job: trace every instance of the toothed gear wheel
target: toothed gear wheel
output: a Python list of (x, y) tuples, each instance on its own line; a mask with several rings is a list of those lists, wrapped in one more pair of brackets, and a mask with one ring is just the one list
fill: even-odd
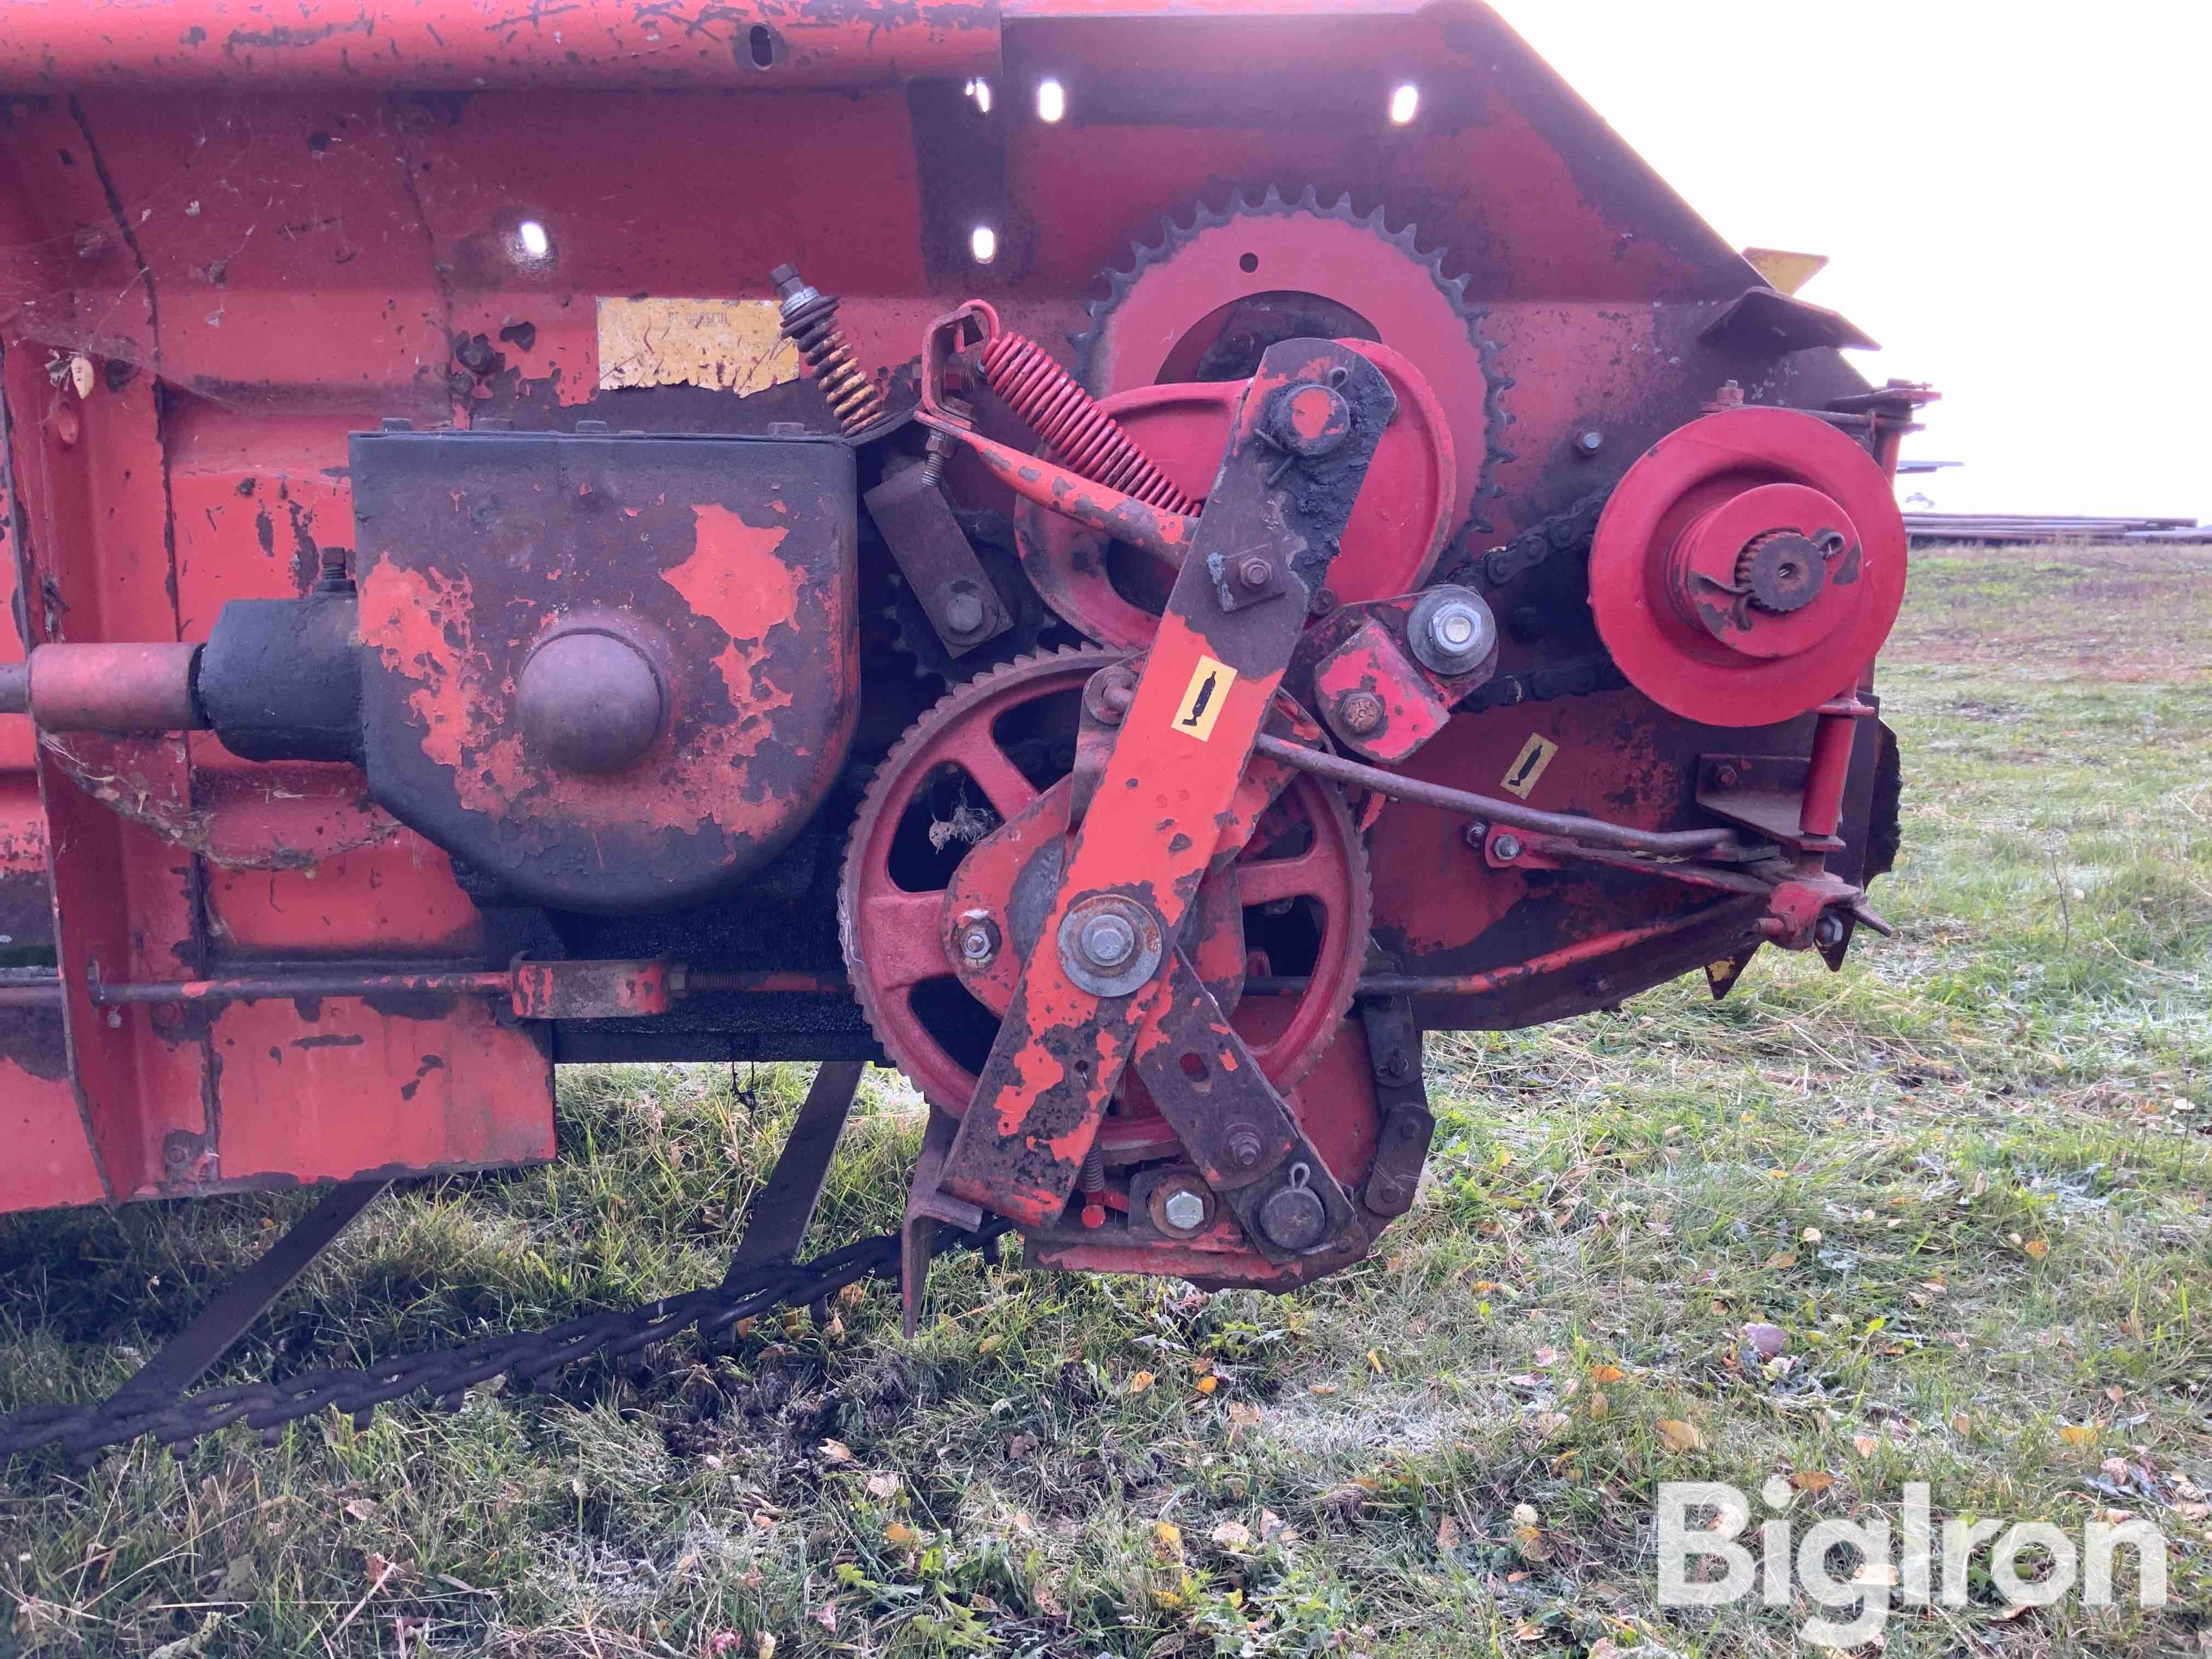
[[(1088, 648), (1022, 658), (952, 691), (908, 732), (878, 769), (851, 831), (839, 896), (839, 933), (855, 999), (887, 1054), (935, 1107), (963, 1115), (1028, 952), (1034, 947), (1059, 886), (1079, 707), (1085, 685), (1098, 670), (1128, 659), (1122, 652)], [(1301, 772), (1267, 811), (1229, 880), (1205, 882), (1180, 937), (1271, 1081), (1285, 1091), (1309, 1073), (1337, 1036), (1353, 997), (1369, 939), (1370, 880), (1360, 835), (1334, 786)], [(1111, 1163), (1172, 1151), (1176, 1137), (1132, 1077), (1102, 1126), (1100, 1148)], [(1307, 979), (1294, 994), (1238, 997), (1247, 969)]]
[(1468, 303), (1466, 276), (1446, 276), (1444, 250), (1421, 251), (1415, 226), (1390, 228), (1381, 208), (1357, 213), (1348, 195), (1324, 205), (1310, 186), (1293, 198), (1272, 187), (1256, 200), (1238, 193), (1221, 210), (1200, 204), (1187, 222), (1170, 219), (1152, 243), (1134, 246), (1129, 267), (1103, 273), (1109, 294), (1090, 306), (1090, 330), (1073, 337), (1080, 381), (1098, 398), (1163, 383), (1249, 378), (1265, 349), (1282, 339), (1306, 337), (1376, 340), (1407, 357), (1443, 404), (1458, 465), (1453, 522), (1485, 531), (1480, 506), (1497, 492), (1492, 480), (1506, 421), (1498, 400), (1512, 382), (1495, 369), (1496, 344), (1480, 331), (1488, 307)]

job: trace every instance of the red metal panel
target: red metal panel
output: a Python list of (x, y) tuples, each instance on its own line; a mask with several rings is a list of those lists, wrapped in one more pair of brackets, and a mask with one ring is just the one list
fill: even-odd
[(684, 9), (643, 0), (574, 0), (557, 8), (515, 8), (491, 0), (418, 0), (403, 9), (307, 0), (275, 12), (259, 5), (234, 9), (202, 0), (143, 0), (123, 9), (12, 0), (0, 7), (0, 84), (18, 90), (54, 90), (89, 80), (168, 84), (331, 81), (357, 86), (450, 88), (592, 84), (673, 87), (857, 83), (922, 75), (963, 76), (995, 62), (998, 14), (990, 0), (929, 0), (890, 9), (765, 0)]

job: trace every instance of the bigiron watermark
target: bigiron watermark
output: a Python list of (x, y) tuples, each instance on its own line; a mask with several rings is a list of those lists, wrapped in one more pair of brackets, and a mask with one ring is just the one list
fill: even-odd
[(2125, 1550), (2134, 1557), (2136, 1600), (2144, 1608), (2166, 1604), (2166, 1538), (2144, 1520), (2086, 1522), (2077, 1538), (2050, 1522), (1954, 1517), (1933, 1525), (1928, 1483), (1906, 1482), (1896, 1536), (1886, 1515), (1855, 1519), (1825, 1518), (1802, 1528), (1787, 1512), (1796, 1493), (1778, 1474), (1765, 1482), (1759, 1493), (1770, 1514), (1757, 1528), (1758, 1553), (1742, 1537), (1753, 1522), (1753, 1502), (1740, 1488), (1721, 1482), (1662, 1482), (1656, 1525), (1659, 1602), (1668, 1607), (1721, 1607), (1757, 1594), (1766, 1607), (1788, 1607), (1800, 1594), (1822, 1610), (1799, 1626), (1800, 1638), (1812, 1645), (1842, 1649), (1863, 1645), (1881, 1632), (1893, 1607), (1964, 1607), (1978, 1559), (1990, 1584), (2008, 1606), (2041, 1607), (2074, 1596), (2090, 1607), (2113, 1605), (2114, 1556)]

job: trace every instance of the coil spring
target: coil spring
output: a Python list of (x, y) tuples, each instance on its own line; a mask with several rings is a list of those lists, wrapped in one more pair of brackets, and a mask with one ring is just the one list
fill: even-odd
[(1018, 333), (998, 332), (985, 344), (981, 359), (981, 374), (1002, 401), (1038, 434), (1071, 471), (1165, 511), (1188, 516), (1197, 511), (1196, 503), (1176, 489), (1097, 402), (1038, 345)]
[(819, 383), (836, 419), (848, 435), (855, 434), (885, 416), (883, 397), (871, 378), (857, 366), (848, 342), (836, 325), (837, 298), (826, 295), (804, 313), (785, 319), (781, 331), (797, 347), (811, 375)]

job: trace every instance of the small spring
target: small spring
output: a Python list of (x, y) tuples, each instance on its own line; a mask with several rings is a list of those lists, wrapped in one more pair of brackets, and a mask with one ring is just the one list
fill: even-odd
[(1165, 511), (1188, 516), (1197, 511), (1197, 504), (1177, 489), (1125, 433), (1120, 424), (1039, 346), (1018, 333), (999, 332), (986, 343), (981, 359), (981, 374), (1004, 403), (1054, 451), (1071, 471)]
[(835, 416), (848, 435), (855, 435), (885, 416), (883, 396), (870, 377), (860, 368), (837, 322), (838, 296), (818, 294), (805, 285), (793, 268), (783, 265), (772, 275), (785, 301), (780, 330), (799, 349), (809, 374), (820, 384)]

